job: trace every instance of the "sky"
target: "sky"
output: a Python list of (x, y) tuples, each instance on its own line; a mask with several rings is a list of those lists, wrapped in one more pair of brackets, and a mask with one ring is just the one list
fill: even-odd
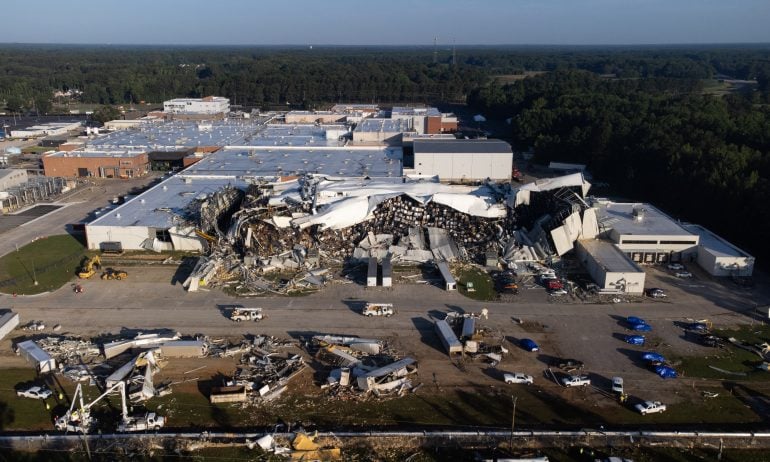
[(597, 45), (650, 44), (740, 43), (770, 42), (770, 0), (408, 0), (26, 0), (1, 0), (0, 5), (0, 43), (150, 44), (177, 45), (432, 45), (435, 37), (439, 44), (478, 45), (519, 44)]

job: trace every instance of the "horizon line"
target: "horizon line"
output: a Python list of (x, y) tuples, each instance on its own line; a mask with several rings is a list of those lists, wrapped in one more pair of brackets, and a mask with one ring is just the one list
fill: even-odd
[[(356, 48), (377, 47), (386, 48), (415, 47), (434, 48), (435, 44), (423, 43), (401, 44), (389, 44), (385, 43), (375, 44), (296, 43), (259, 44), (255, 43), (232, 43), (228, 44), (218, 43), (195, 43), (191, 44), (175, 43), (106, 43), (84, 42), (0, 42), (0, 46), (16, 45), (33, 46), (91, 46), (108, 47), (113, 46), (146, 47), (290, 47), (302, 47), (306, 48), (319, 47), (339, 47)], [(637, 43), (538, 43), (449, 43), (437, 44), (442, 47), (530, 47), (644, 47), (701, 46), (732, 46), (749, 45), (753, 46), (764, 45), (770, 46), (770, 41), (763, 41), (750, 42), (659, 42)]]

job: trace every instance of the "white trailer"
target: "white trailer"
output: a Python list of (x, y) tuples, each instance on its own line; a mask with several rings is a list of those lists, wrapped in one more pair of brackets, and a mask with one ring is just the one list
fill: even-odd
[(392, 287), (392, 264), (391, 259), (387, 258), (382, 261), (382, 287)]
[(1, 340), (15, 329), (19, 324), (19, 314), (9, 311), (0, 316), (0, 340)]
[(451, 273), (448, 263), (445, 261), (440, 261), (437, 265), (445, 284), (445, 290), (450, 291), (457, 290), (457, 284)]
[(162, 344), (160, 347), (160, 352), (163, 357), (205, 357), (208, 353), (208, 345), (206, 342), (197, 340), (177, 340)]
[(16, 352), (23, 357), (35, 367), (38, 373), (54, 372), (56, 368), (56, 360), (41, 348), (32, 340), (28, 340), (18, 343), (16, 346)]
[(463, 352), (463, 348), (455, 333), (449, 325), (446, 320), (436, 320), (435, 325), (436, 331), (442, 343), (450, 356), (457, 353), (462, 354)]
[(368, 261), (367, 280), (367, 287), (376, 287), (377, 283), (378, 263), (376, 257), (370, 257)]

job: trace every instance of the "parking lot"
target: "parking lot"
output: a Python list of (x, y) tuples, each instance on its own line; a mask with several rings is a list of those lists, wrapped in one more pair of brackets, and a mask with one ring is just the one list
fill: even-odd
[[(659, 399), (674, 404), (700, 395), (694, 384), (685, 379), (663, 380), (645, 366), (640, 358), (643, 351), (657, 351), (669, 357), (678, 357), (709, 354), (712, 350), (684, 338), (684, 331), (674, 323), (688, 319), (709, 319), (717, 326), (730, 326), (758, 321), (746, 312), (765, 298), (763, 287), (736, 290), (729, 282), (712, 280), (694, 270), (695, 277), (684, 281), (671, 276), (669, 271), (655, 267), (647, 268), (649, 286), (662, 287), (669, 295), (664, 299), (618, 296), (614, 302), (605, 298), (549, 297), (543, 288), (533, 283), (522, 283), (519, 295), (507, 296), (503, 302), (481, 302), (426, 284), (400, 284), (390, 289), (368, 289), (348, 281), (337, 281), (318, 293), (304, 297), (269, 297), (249, 299), (232, 298), (215, 289), (189, 293), (180, 286), (181, 276), (173, 266), (126, 267), (128, 279), (121, 281), (105, 281), (95, 278), (81, 282), (85, 293), (75, 294), (69, 285), (51, 294), (32, 297), (4, 297), (4, 305), (19, 312), (23, 321), (40, 320), (49, 326), (61, 324), (61, 333), (92, 336), (124, 329), (171, 328), (185, 334), (236, 337), (257, 333), (297, 339), (316, 333), (340, 334), (385, 339), (401, 354), (415, 357), (420, 362), (419, 381), (440, 390), (469, 388), (475, 390), (491, 387), (499, 392), (518, 385), (504, 385), (501, 379), (504, 372), (524, 372), (535, 377), (534, 389), (561, 398), (578, 407), (603, 409), (607, 412), (619, 412), (617, 402), (609, 392), (611, 377), (624, 376), (627, 392), (637, 399)], [(447, 311), (478, 312), (487, 307), (490, 319), (479, 321), (491, 338), (503, 339), (509, 352), (495, 369), (482, 360), (449, 360), (434, 331), (432, 319), (442, 318)], [(586, 363), (583, 371), (593, 380), (590, 389), (566, 389), (555, 382), (566, 374), (553, 368), (554, 375), (545, 371), (560, 358), (573, 358)], [(269, 317), (259, 324), (231, 322), (219, 308), (234, 304), (262, 306)], [(645, 347), (629, 345), (622, 338), (630, 332), (624, 318), (631, 315), (642, 317), (652, 326)], [(391, 318), (363, 317), (359, 311), (366, 301), (393, 303), (398, 313)], [(24, 366), (17, 358), (12, 359), (11, 342), (7, 339), (0, 344), (0, 352), (7, 367)], [(517, 345), (522, 338), (530, 338), (539, 344), (540, 352), (526, 352)]]

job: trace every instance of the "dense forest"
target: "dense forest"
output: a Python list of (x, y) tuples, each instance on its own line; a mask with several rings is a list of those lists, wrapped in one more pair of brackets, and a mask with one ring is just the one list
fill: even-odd
[[(80, 91), (78, 102), (111, 105), (158, 101), (183, 96), (222, 95), (243, 106), (318, 108), (332, 102), (421, 103), (467, 102), (472, 109), (493, 118), (511, 119), (510, 137), (519, 150), (533, 148), (537, 161), (559, 160), (587, 163), (597, 179), (610, 183), (613, 192), (635, 200), (652, 201), (676, 217), (706, 225), (744, 247), (766, 262), (770, 260), (770, 247), (763, 243), (770, 230), (770, 46), (608, 47), (434, 47), (388, 48), (350, 47), (282, 48), (260, 47), (99, 47), (7, 45), (0, 47), (0, 101), (5, 101), (6, 111), (46, 113), (52, 110), (52, 92), (72, 89)], [(752, 80), (738, 86), (741, 90), (710, 95), (704, 86), (715, 79)], [(515, 80), (498, 78), (521, 75), (540, 70), (541, 75)]]
[(536, 161), (543, 162), (554, 160), (587, 164), (594, 176), (611, 184), (613, 192), (635, 200), (653, 202), (678, 218), (701, 223), (741, 245), (766, 261), (770, 256), (765, 240), (770, 233), (770, 110), (766, 83), (763, 91), (750, 89), (721, 96), (703, 94), (701, 81), (687, 78), (607, 79), (585, 71), (558, 71), (504, 86), (489, 85), (474, 91), (468, 99), (475, 108), (511, 118), (512, 138), (521, 150), (533, 147)]
[(722, 74), (741, 79), (751, 79), (770, 69), (767, 48), (757, 46), (624, 48), (564, 47), (420, 47), (402, 48), (339, 47), (291, 48), (257, 47), (150, 47), (106, 46), (98, 47), (35, 45), (0, 45), (0, 100), (5, 100), (9, 109), (47, 112), (52, 91), (82, 90), (81, 100), (86, 103), (111, 104), (138, 103), (142, 101), (157, 103), (173, 97), (195, 97), (214, 94), (228, 97), (236, 104), (261, 106), (290, 103), (295, 106), (313, 107), (320, 103), (344, 101), (435, 103), (449, 101), (464, 101), (470, 91), (484, 84), (494, 75), (518, 74), (528, 71), (550, 71), (578, 69), (625, 78), (651, 78), (700, 79)]

